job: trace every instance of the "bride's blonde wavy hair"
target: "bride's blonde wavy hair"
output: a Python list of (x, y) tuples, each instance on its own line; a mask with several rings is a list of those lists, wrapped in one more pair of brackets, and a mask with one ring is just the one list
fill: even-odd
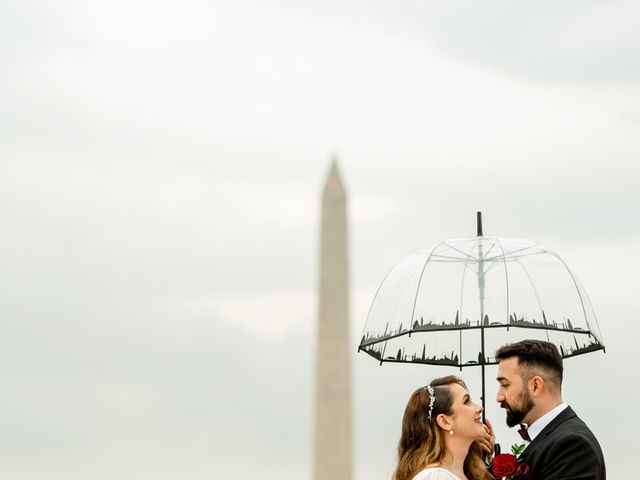
[[(410, 480), (427, 465), (441, 462), (445, 454), (445, 431), (437, 425), (436, 418), (439, 414), (451, 415), (453, 399), (449, 385), (456, 383), (467, 390), (466, 384), (457, 376), (447, 376), (432, 380), (430, 384), (434, 389), (435, 400), (430, 421), (429, 414), (430, 395), (426, 387), (421, 387), (413, 393), (408, 402), (403, 416), (401, 437), (398, 446), (398, 463), (393, 475), (393, 480)], [(490, 480), (491, 478), (483, 459), (483, 453), (478, 443), (473, 441), (464, 463), (464, 472), (469, 480)]]

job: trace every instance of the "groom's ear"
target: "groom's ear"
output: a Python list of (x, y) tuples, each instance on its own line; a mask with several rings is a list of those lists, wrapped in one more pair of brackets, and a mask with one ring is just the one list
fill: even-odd
[(530, 391), (531, 396), (536, 397), (540, 395), (543, 391), (545, 386), (545, 382), (542, 376), (538, 375), (534, 375), (529, 379), (528, 383), (528, 387)]

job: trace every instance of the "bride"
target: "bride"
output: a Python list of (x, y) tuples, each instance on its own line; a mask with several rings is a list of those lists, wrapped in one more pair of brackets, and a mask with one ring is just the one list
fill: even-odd
[(488, 480), (492, 478), (483, 460), (483, 450), (491, 453), (494, 441), (493, 431), (489, 422), (485, 426), (481, 419), (482, 408), (471, 400), (465, 383), (455, 375), (434, 379), (430, 384), (415, 391), (409, 399), (403, 417), (401, 437), (398, 446), (398, 464), (394, 472), (393, 480)]

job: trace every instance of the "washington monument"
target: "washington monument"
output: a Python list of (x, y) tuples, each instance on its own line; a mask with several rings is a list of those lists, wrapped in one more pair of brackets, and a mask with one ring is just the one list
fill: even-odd
[(315, 403), (315, 439), (314, 480), (352, 480), (351, 446), (351, 394), (349, 324), (349, 268), (346, 193), (334, 158), (323, 190), (321, 217), (317, 341)]

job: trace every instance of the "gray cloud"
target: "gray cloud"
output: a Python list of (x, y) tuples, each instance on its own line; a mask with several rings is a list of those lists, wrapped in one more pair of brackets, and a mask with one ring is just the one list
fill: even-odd
[[(31, 310), (20, 304), (14, 309), (3, 307), (3, 378), (13, 387), (6, 392), (3, 416), (2, 457), (8, 471), (19, 472), (25, 455), (35, 459), (35, 464), (52, 462), (55, 471), (69, 471), (67, 464), (73, 457), (85, 459), (69, 477), (80, 478), (97, 469), (107, 468), (100, 478), (152, 476), (175, 478), (175, 468), (192, 472), (195, 478), (203, 478), (219, 469), (230, 474), (234, 471), (233, 463), (242, 462), (248, 449), (269, 475), (294, 475), (308, 463), (310, 432), (310, 384), (307, 373), (311, 367), (309, 335), (304, 328), (277, 343), (266, 344), (252, 334), (208, 316), (197, 318), (177, 318), (158, 311), (120, 303), (119, 308), (103, 309), (94, 301), (71, 319), (68, 303), (58, 306), (47, 303)], [(295, 454), (289, 469), (281, 472), (282, 456)], [(38, 472), (31, 474), (22, 471), (17, 478), (35, 478)]]
[(474, 2), (460, 1), (432, 8), (422, 16), (426, 31), (443, 48), (479, 65), (490, 66), (506, 72), (539, 81), (580, 83), (591, 82), (615, 84), (636, 83), (640, 77), (640, 69), (631, 59), (638, 55), (638, 34), (633, 25), (633, 19), (638, 13), (637, 5), (632, 2), (615, 2), (605, 6), (598, 2), (566, 2), (561, 5), (545, 2), (533, 4), (526, 2), (491, 2), (480, 5)]
[(638, 13), (638, 7), (634, 2), (626, 1), (611, 2), (605, 5), (596, 1), (571, 1), (560, 4), (552, 2), (510, 2), (492, 1), (479, 3), (468, 0), (423, 3), (409, 0), (401, 3), (377, 2), (324, 2), (322, 8), (313, 2), (284, 2), (293, 8), (298, 8), (310, 15), (324, 15), (328, 24), (346, 17), (357, 24), (375, 24), (379, 28), (396, 35), (410, 35), (418, 42), (427, 41), (445, 52), (482, 69), (494, 69), (505, 74), (536, 82), (576, 84), (590, 83), (615, 85), (634, 84), (640, 79), (640, 68), (632, 59), (639, 55), (639, 37), (634, 21)]

